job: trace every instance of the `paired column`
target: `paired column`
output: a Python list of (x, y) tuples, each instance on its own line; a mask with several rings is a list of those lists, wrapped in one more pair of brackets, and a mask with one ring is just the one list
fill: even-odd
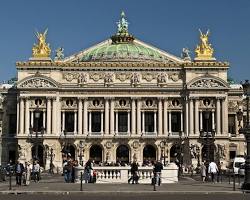
[(83, 104), (83, 124), (84, 122), (83, 127), (83, 134), (86, 136), (88, 133), (88, 112), (87, 108), (88, 106), (88, 102), (87, 98), (85, 98)]
[(109, 134), (109, 98), (105, 98), (105, 129), (104, 134), (107, 135)]
[(141, 135), (141, 103), (140, 99), (137, 99), (137, 135)]
[(200, 110), (200, 130), (203, 130), (203, 119), (202, 110)]
[(132, 99), (132, 103), (131, 108), (132, 106), (131, 111), (131, 121), (132, 125), (131, 130), (132, 133), (130, 134), (135, 135), (136, 131), (136, 108), (134, 107), (136, 107), (135, 103), (135, 99), (133, 97)]
[(57, 122), (57, 130), (56, 134), (59, 134), (60, 135), (62, 131), (61, 128), (61, 98), (59, 97), (57, 97), (57, 119), (58, 117)]
[(46, 129), (47, 134), (51, 134), (51, 99), (49, 98), (47, 98), (47, 127), (46, 125), (47, 131)]
[(193, 112), (194, 114), (193, 105), (193, 99), (190, 99), (189, 104), (189, 120), (190, 118), (189, 123), (190, 121), (189, 126), (190, 128), (189, 129), (190, 135), (194, 135), (194, 121)]
[(227, 135), (228, 133), (228, 101), (226, 96), (222, 101), (222, 113), (223, 117), (222, 118), (222, 133), (223, 135)]
[(27, 134), (28, 136), (29, 132), (30, 124), (30, 120), (29, 105), (29, 98), (26, 98), (25, 101), (25, 134)]
[(19, 108), (20, 106), (20, 125), (19, 134), (24, 134), (24, 98), (22, 97), (18, 97), (20, 98), (19, 102), (20, 104)]
[(55, 135), (57, 134), (57, 120), (59, 120), (57, 117), (57, 103), (56, 99), (57, 101), (56, 97), (53, 97), (52, 102), (52, 134)]
[(221, 123), (221, 113), (220, 100), (218, 97), (216, 100), (216, 133), (217, 135), (221, 134), (221, 125), (220, 127)]
[(82, 104), (82, 98), (78, 98), (78, 134), (80, 134), (81, 136), (82, 132), (83, 119), (82, 116), (83, 116), (82, 109), (83, 105)]
[(74, 134), (78, 133), (77, 132), (77, 113), (78, 112), (74, 111)]
[(162, 133), (162, 100), (160, 97), (158, 100), (158, 135), (160, 135), (161, 137)]
[(65, 128), (65, 111), (62, 111), (62, 129), (64, 132)]
[(195, 134), (196, 136), (199, 135), (199, 99), (195, 99)]
[(17, 122), (16, 135), (20, 134), (19, 133), (19, 124), (20, 124), (19, 120), (20, 118), (19, 119), (20, 112), (19, 108), (20, 110), (19, 105), (19, 101), (20, 101), (18, 97), (17, 99)]
[(169, 122), (169, 135), (173, 134), (172, 133), (172, 124), (170, 123), (172, 123), (171, 110), (167, 113), (169, 113), (169, 118), (168, 116)]
[(163, 133), (164, 135), (168, 135), (168, 100), (166, 97), (164, 100), (164, 112), (163, 113), (164, 117), (163, 115), (164, 120), (163, 124), (164, 122), (164, 126), (163, 130), (164, 128)]
[(114, 119), (114, 101), (115, 100), (111, 99), (110, 106), (110, 134), (113, 135), (114, 135), (114, 122), (115, 124)]
[[(157, 124), (156, 126), (157, 122), (156, 123), (157, 116), (156, 118), (157, 114), (156, 116), (156, 111), (154, 111), (154, 132), (156, 135), (157, 131)], [(144, 126), (145, 128), (145, 124), (144, 122)]]
[(185, 132), (186, 136), (189, 136), (189, 131), (188, 133), (189, 129), (189, 124), (188, 126), (189, 122), (189, 104), (188, 99), (186, 96), (185, 109)]
[(129, 135), (130, 131), (130, 112), (128, 110), (128, 127), (127, 132)]

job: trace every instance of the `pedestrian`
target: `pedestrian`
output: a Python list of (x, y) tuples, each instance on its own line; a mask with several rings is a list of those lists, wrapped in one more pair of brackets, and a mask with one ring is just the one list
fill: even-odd
[(92, 169), (93, 164), (91, 160), (88, 160), (86, 164), (85, 165), (84, 171), (85, 177), (85, 183), (91, 183), (92, 181), (92, 174), (91, 174), (93, 169), (93, 167)]
[(202, 162), (200, 167), (201, 179), (202, 177), (202, 182), (205, 182), (207, 169), (204, 162)]
[(20, 160), (17, 160), (17, 162), (15, 166), (16, 180), (16, 184), (19, 186), (21, 186), (23, 171), (24, 173), (24, 167), (22, 163), (21, 164)]
[(222, 178), (222, 164), (224, 163), (220, 162), (222, 163), (219, 162), (217, 166), (218, 167), (217, 178), (217, 182), (219, 183)]
[(26, 164), (25, 167), (25, 184), (27, 187), (30, 183), (31, 174), (31, 170), (32, 170), (30, 162), (29, 161), (24, 164)]
[(218, 171), (218, 168), (215, 162), (213, 162), (213, 161), (209, 163), (208, 172), (210, 175), (211, 173), (211, 180), (214, 184), (215, 183), (214, 180), (215, 182), (215, 177)]
[(136, 183), (137, 185), (138, 183), (139, 178), (138, 173), (138, 166), (136, 162), (134, 161), (131, 165), (131, 171), (130, 169), (131, 173), (131, 177), (128, 179), (128, 183), (129, 185), (132, 179), (132, 184)]
[(154, 183), (159, 186), (160, 186), (161, 182), (161, 171), (163, 168), (163, 166), (161, 162), (159, 161), (158, 161), (154, 163), (154, 167), (153, 171), (154, 175), (154, 181), (155, 181)]
[(40, 166), (37, 160), (36, 160), (33, 165), (33, 172), (34, 180), (35, 182), (39, 182), (40, 180)]

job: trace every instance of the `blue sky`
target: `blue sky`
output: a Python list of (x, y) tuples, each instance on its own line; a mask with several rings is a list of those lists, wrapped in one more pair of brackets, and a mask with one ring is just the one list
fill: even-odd
[(211, 32), (210, 40), (215, 50), (215, 57), (220, 61), (229, 61), (230, 65), (229, 76), (238, 81), (250, 78), (249, 70), (250, 66), (249, 60), (250, 56), (250, 0), (211, 0), (207, 1), (199, 0), (42, 0), (1, 0), (0, 9), (0, 80), (7, 80), (12, 77), (16, 76), (15, 61), (27, 61), (31, 56), (32, 45), (36, 42), (34, 30), (43, 31), (48, 27), (48, 41), (53, 51), (57, 48), (61, 46), (65, 49), (65, 55), (68, 56), (108, 38), (116, 31), (116, 23), (119, 19), (121, 10), (125, 11), (129, 23), (129, 31), (137, 38), (143, 41), (175, 55), (180, 56), (183, 47), (187, 47), (193, 51), (199, 39), (199, 28), (205, 31), (209, 28)]

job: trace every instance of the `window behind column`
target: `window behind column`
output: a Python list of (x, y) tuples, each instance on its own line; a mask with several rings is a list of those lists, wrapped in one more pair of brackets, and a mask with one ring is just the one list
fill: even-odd
[(172, 112), (171, 115), (171, 119), (172, 125), (171, 123), (172, 131), (173, 132), (179, 132), (181, 129), (181, 113), (179, 112)]
[(118, 112), (118, 132), (127, 132), (128, 130), (128, 113), (126, 112)]
[(91, 115), (91, 123), (92, 121), (91, 130), (92, 128), (91, 132), (101, 132), (101, 112), (92, 112)]
[(65, 130), (68, 132), (73, 132), (74, 130), (74, 112), (65, 112)]
[(235, 128), (236, 130), (235, 119), (235, 115), (233, 114), (229, 114), (228, 117), (228, 128), (229, 134), (230, 132), (232, 136), (235, 136), (236, 132)]
[(154, 112), (145, 112), (145, 132), (154, 132)]

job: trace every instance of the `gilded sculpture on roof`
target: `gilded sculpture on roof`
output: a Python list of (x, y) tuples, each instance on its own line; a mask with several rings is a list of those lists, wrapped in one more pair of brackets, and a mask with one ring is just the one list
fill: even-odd
[(44, 32), (45, 33), (40, 33), (36, 31), (36, 33), (35, 34), (38, 40), (38, 43), (33, 45), (32, 52), (33, 57), (36, 58), (41, 58), (50, 57), (51, 51), (50, 46), (49, 48), (49, 43), (46, 43), (46, 37), (48, 30), (47, 28)]
[(214, 50), (211, 45), (211, 43), (210, 45), (208, 41), (210, 33), (210, 32), (211, 31), (207, 30), (206, 34), (202, 33), (202, 32), (199, 28), (200, 36), (200, 44), (198, 45), (197, 46), (195, 50), (196, 55), (196, 59), (199, 60), (212, 60), (210, 59), (214, 60), (213, 55)]

